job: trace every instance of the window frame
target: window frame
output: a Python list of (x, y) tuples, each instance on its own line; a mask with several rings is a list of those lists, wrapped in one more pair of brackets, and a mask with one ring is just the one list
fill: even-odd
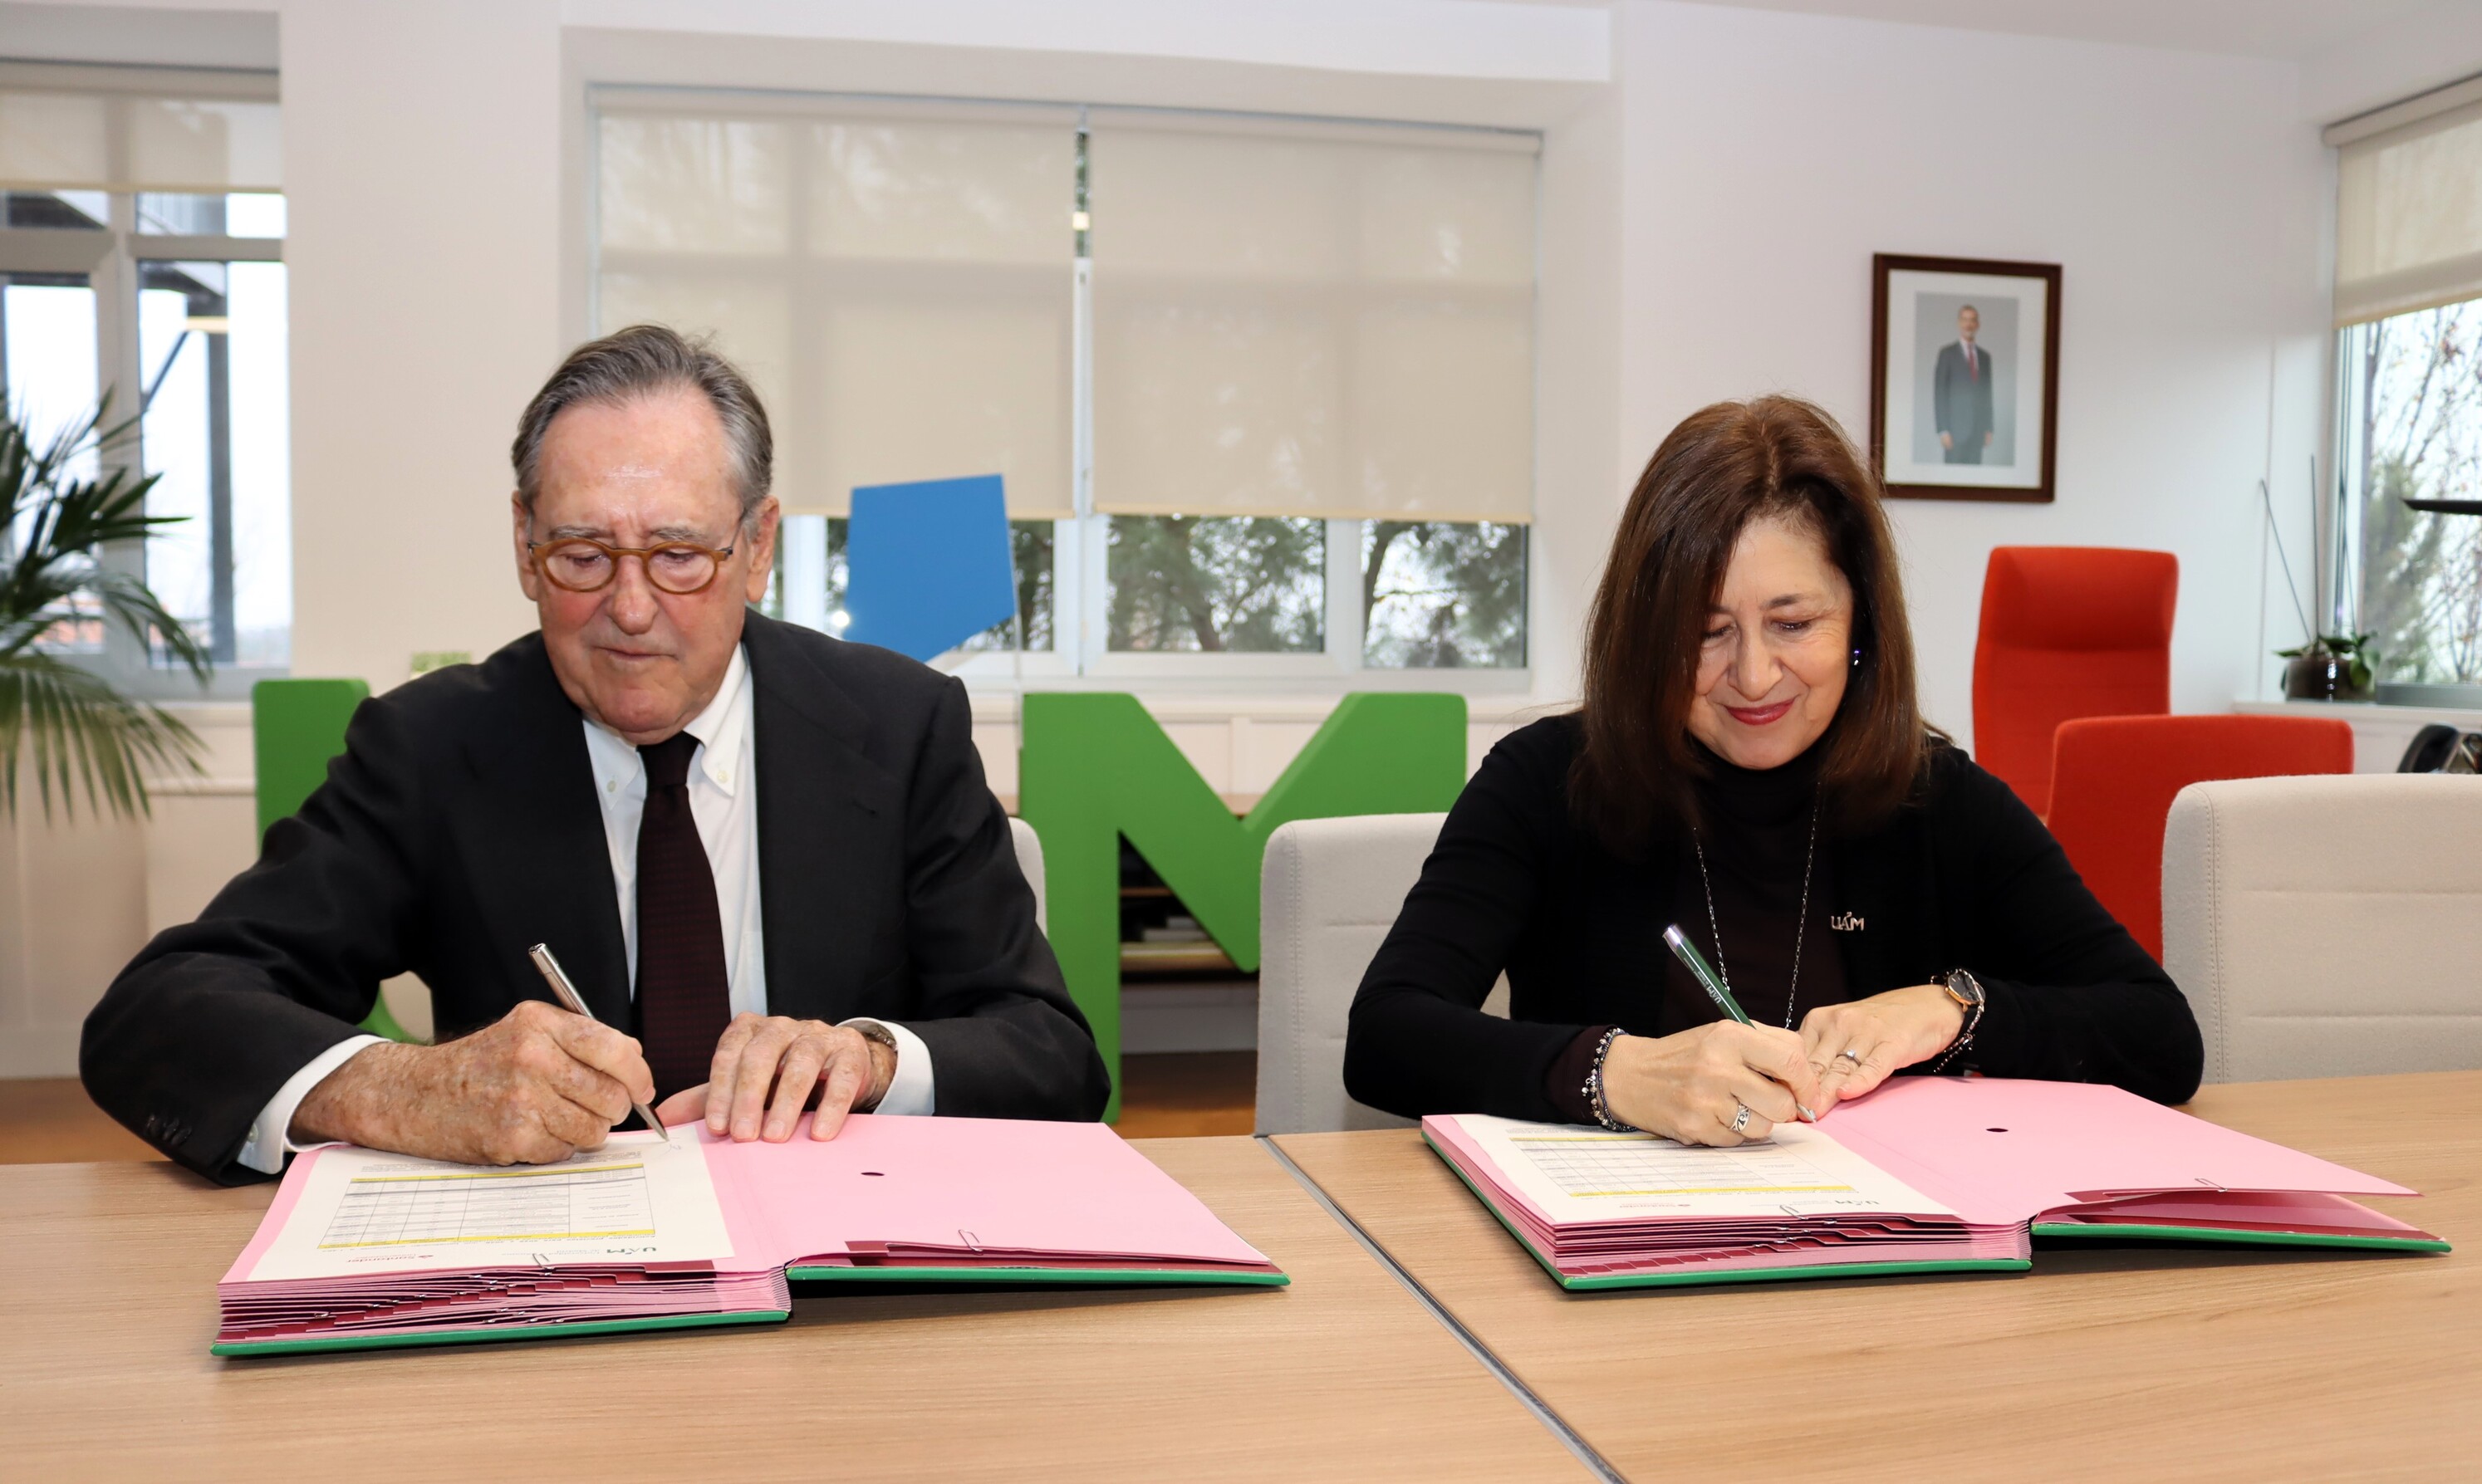
[[(1136, 652), (1110, 649), (1108, 563), (1111, 512), (1096, 510), (1092, 488), (1094, 387), (1093, 269), (1082, 230), (1074, 234), (1070, 442), (1075, 514), (1054, 518), (1051, 649), (950, 650), (932, 663), (979, 690), (1007, 690), (1037, 682), (1051, 688), (1298, 693), (1371, 689), (1448, 690), (1478, 695), (1527, 693), (1533, 689), (1540, 540), (1525, 541), (1525, 664), (1514, 666), (1365, 666), (1361, 580), (1362, 519), (1326, 519), (1323, 645), (1321, 653)], [(586, 88), (581, 182), (585, 323), (589, 334), (606, 333), (598, 289), (606, 268), (597, 197), (602, 167), (600, 123), (608, 100), (622, 104), (649, 90), (622, 82)], [(1460, 124), (1393, 123), (1208, 110), (1149, 109), (1149, 113), (1213, 117), (1287, 131), (1332, 128), (1429, 133), (1536, 133)], [(879, 106), (894, 111), (1005, 113), (1029, 106), (1005, 100), (882, 96), (821, 89), (804, 93), (839, 110)], [(730, 88), (664, 91), (673, 108), (700, 93), (723, 109), (771, 112), (789, 101), (788, 95)], [(1530, 229), (1538, 239), (1531, 307), (1534, 378), (1539, 385), (1541, 357), (1541, 185), (1538, 166)], [(1529, 449), (1529, 467), (1540, 469), (1539, 433)]]
[[(113, 182), (105, 188), (110, 216), (101, 231), (0, 227), (0, 272), (85, 272), (95, 299), (98, 386), (119, 393), (112, 417), (136, 416), (124, 389), (143, 386), (144, 369), (139, 348), (139, 264), (143, 261), (283, 262), (284, 239), (139, 233), (136, 184), (127, 178), (128, 134), (117, 109), (108, 123)], [(266, 70), (0, 61), (0, 85), (32, 90), (281, 104), (278, 74)], [(150, 701), (246, 701), (256, 680), (287, 676), (291, 666), (220, 664), (203, 687), (184, 667), (157, 665), (147, 644), (116, 626), (109, 626), (102, 650), (78, 652), (66, 658), (110, 681), (127, 694)], [(143, 541), (105, 547), (100, 560), (113, 570), (145, 576), (145, 553)], [(103, 466), (144, 471), (143, 427)], [(69, 241), (92, 247), (89, 268), (57, 266)], [(92, 188), (29, 186), (28, 192)], [(229, 592), (232, 572), (221, 576)]]
[[(0, 273), (85, 273), (95, 300), (98, 383), (116, 394), (107, 421), (118, 422), (138, 416), (129, 390), (144, 386), (138, 306), (141, 264), (151, 262), (283, 262), (284, 239), (207, 235), (148, 234), (138, 231), (136, 192), (114, 191), (107, 194), (109, 219), (101, 230), (0, 227)], [(70, 659), (136, 697), (157, 701), (246, 700), (257, 680), (289, 676), (290, 665), (219, 664), (203, 687), (184, 667), (157, 664), (147, 646), (118, 625), (106, 626), (103, 650), (77, 652)], [(145, 578), (146, 557), (143, 542), (121, 542), (105, 548), (101, 560), (108, 568)], [(145, 470), (143, 426), (103, 463), (107, 469)], [(226, 569), (216, 575), (228, 592), (234, 576), (229, 541), (223, 543)], [(68, 266), (83, 255), (88, 267)]]

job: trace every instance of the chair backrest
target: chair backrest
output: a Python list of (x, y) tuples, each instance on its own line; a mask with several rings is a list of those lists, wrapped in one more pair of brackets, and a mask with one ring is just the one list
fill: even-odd
[(1973, 748), (1978, 763), (2011, 786), (2039, 814), (2047, 813), (2053, 736), (2063, 720), (2095, 716), (2163, 715), (2170, 710), (2170, 645), (2178, 586), (2178, 560), (2170, 553), (2108, 548), (2000, 547), (1993, 550), (1987, 567), (1973, 673)]
[(2063, 722), (2056, 733), (2047, 822), (2088, 888), (2152, 956), (2162, 957), (2162, 852), (2165, 824), (2176, 796), (2191, 783), (2225, 779), (2351, 772), (2355, 742), (2348, 722), (2329, 718), (2220, 715), (2088, 717)]
[(1402, 1126), (1406, 1122), (1355, 1102), (1343, 1091), (1342, 1071), (1348, 1013), (1359, 983), (1416, 880), (1445, 819), (1443, 814), (1360, 816), (1288, 822), (1272, 833), (1262, 862), (1255, 1131), (1270, 1133)]
[(2375, 774), (2212, 781), (2181, 790), (2170, 813), (2163, 856), (2165, 967), (2189, 999), (2205, 1034), (2206, 1080), (2221, 1081), (2482, 1068), (2482, 777)]
[(346, 730), (355, 710), (369, 694), (368, 685), (359, 679), (273, 679), (259, 681), (251, 689), (252, 725), (258, 830), (262, 837), (275, 821), (292, 815), (325, 780), (329, 762), (344, 750)]
[(1038, 926), (1046, 931), (1044, 867), (1042, 845), (1034, 827), (1021, 819), (1012, 817), (1009, 821), (1016, 857), (1035, 898)]
[[(346, 732), (354, 712), (369, 694), (368, 685), (359, 679), (266, 679), (253, 684), (251, 697), (257, 826), (262, 840), (272, 823), (295, 814), (326, 779), (329, 762), (344, 750)], [(358, 1028), (399, 1042), (418, 1040), (393, 1015), (384, 988)], [(408, 975), (409, 989), (421, 981)]]

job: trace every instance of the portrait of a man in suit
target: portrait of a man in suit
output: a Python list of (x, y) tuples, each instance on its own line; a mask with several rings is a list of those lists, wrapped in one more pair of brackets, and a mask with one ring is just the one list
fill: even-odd
[(1958, 309), (1956, 340), (1940, 349), (1933, 374), (1934, 422), (1946, 464), (1981, 464), (1994, 437), (1994, 369), (1991, 353), (1977, 343), (1981, 327), (1980, 311), (1969, 303)]

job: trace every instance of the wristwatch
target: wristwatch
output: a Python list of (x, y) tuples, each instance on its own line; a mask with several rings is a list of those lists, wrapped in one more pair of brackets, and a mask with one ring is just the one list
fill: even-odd
[(1969, 971), (1959, 967), (1942, 976), (1939, 981), (1946, 994), (1959, 1007), (1964, 1017), (1960, 1031), (1931, 1069), (1934, 1073), (1943, 1068), (1947, 1062), (1971, 1045), (1975, 1031), (1987, 1006), (1987, 996), (1983, 986)]
[[(859, 1019), (845, 1023), (845, 1028), (856, 1031), (867, 1040), (879, 1043), (889, 1050), (892, 1065), (901, 1054), (901, 1049), (892, 1032), (884, 1025), (874, 1020)], [(858, 1104), (852, 1110), (856, 1112), (867, 1112), (876, 1107), (883, 1097), (869, 1097), (871, 1088), (865, 1087), (864, 1092), (868, 1102), (867, 1106)]]

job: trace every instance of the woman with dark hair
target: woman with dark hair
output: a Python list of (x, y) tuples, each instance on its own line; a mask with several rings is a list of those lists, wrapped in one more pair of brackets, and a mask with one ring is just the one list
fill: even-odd
[[(1689, 1143), (1728, 1145), (1765, 1137), (1775, 1123), (1858, 1097), (1904, 1068), (2113, 1083), (2165, 1103), (2190, 1097), (2202, 1076), (2202, 1040), (2187, 1001), (2084, 887), (2041, 820), (1920, 716), (1897, 561), (1876, 482), (1835, 424), (1810, 404), (1772, 397), (1707, 407), (1680, 424), (1657, 450), (1628, 501), (1590, 618), (1582, 708), (1516, 732), (1494, 747), (1460, 798), (1352, 1006), (1344, 1080), (1357, 1100), (1404, 1115), (1457, 1111), (1643, 1129)], [(1753, 1024), (1726, 1020), (1660, 940), (1676, 923), (1719, 969)], [(1508, 1020), (1479, 1008), (1503, 971), (1512, 989)]]

